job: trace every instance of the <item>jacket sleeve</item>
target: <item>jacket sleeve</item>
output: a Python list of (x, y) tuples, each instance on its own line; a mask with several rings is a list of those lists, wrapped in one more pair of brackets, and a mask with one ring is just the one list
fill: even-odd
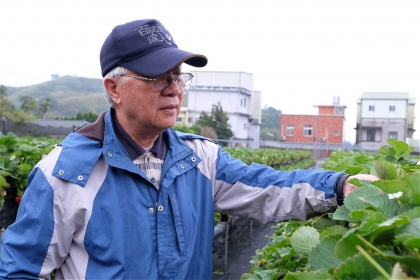
[(63, 223), (64, 217), (59, 217), (58, 213), (62, 213), (62, 208), (59, 199), (55, 199), (53, 190), (41, 170), (36, 167), (31, 173), (28, 182), (28, 187), (23, 196), (20, 204), (16, 221), (6, 229), (1, 241), (1, 252), (0, 275), (0, 279), (50, 279), (50, 275), (53, 270), (61, 265), (68, 251), (72, 238), (72, 229), (67, 226)]
[(249, 166), (237, 159), (232, 158), (218, 146), (215, 168), (216, 169), (213, 186), (214, 202), (215, 211), (227, 214), (250, 217), (264, 223), (291, 220), (306, 220), (318, 213), (332, 212), (338, 205), (334, 191), (337, 181), (344, 174), (338, 172), (318, 170), (296, 170), (291, 172), (277, 171), (269, 166), (253, 163)]

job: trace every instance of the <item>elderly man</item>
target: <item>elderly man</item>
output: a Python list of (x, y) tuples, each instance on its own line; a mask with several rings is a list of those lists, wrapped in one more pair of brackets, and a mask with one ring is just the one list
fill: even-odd
[[(23, 197), (16, 222), (7, 229), (2, 240), (0, 274), (3, 279), (29, 279), (48, 278), (54, 270), (56, 279), (212, 279), (213, 212), (246, 216), (264, 222), (277, 222), (292, 219), (305, 219), (317, 213), (331, 212), (341, 203), (344, 196), (354, 188), (348, 181), (348, 175), (330, 171), (298, 170), (291, 172), (278, 172), (267, 166), (255, 164), (249, 166), (223, 152), (220, 146), (198, 135), (176, 133), (172, 128), (180, 109), (185, 89), (194, 77), (190, 73), (182, 73), (182, 63), (202, 68), (207, 62), (207, 57), (178, 49), (171, 35), (159, 21), (150, 19), (134, 21), (115, 27), (103, 44), (100, 57), (106, 97), (112, 106), (93, 123), (70, 135), (44, 159), (39, 162), (30, 175), (28, 188)], [(376, 179), (360, 174), (359, 178)]]

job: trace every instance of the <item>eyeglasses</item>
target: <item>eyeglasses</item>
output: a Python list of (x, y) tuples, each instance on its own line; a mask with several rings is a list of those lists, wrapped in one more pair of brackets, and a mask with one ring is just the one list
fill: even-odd
[(190, 85), (194, 76), (190, 73), (181, 73), (179, 74), (165, 74), (158, 76), (154, 78), (148, 78), (136, 76), (129, 75), (123, 74), (125, 75), (119, 75), (122, 76), (134, 78), (142, 80), (154, 81), (154, 88), (157, 90), (163, 90), (169, 87), (172, 83), (175, 80), (178, 85), (181, 89), (186, 87)]

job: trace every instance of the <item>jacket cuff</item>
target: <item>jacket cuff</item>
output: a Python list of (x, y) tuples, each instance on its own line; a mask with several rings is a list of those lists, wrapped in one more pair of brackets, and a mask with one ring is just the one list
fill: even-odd
[(335, 192), (338, 205), (343, 205), (344, 198), (343, 189), (344, 183), (346, 179), (351, 175), (347, 174), (343, 174), (338, 180), (335, 187)]

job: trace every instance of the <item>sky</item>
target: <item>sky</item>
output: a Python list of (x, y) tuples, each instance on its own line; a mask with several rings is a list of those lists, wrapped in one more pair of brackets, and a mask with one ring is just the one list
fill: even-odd
[(114, 26), (137, 19), (156, 18), (168, 29), (180, 49), (206, 55), (209, 61), (205, 68), (200, 69), (184, 66), (184, 70), (235, 71), (253, 73), (254, 90), (262, 92), (262, 105), (274, 107), (286, 114), (317, 114), (316, 105), (332, 105), (334, 96), (340, 96), (340, 104), (346, 106), (345, 140), (355, 143), (357, 102), (363, 92), (408, 92), (417, 102), (414, 138), (420, 139), (420, 0), (346, 0), (190, 0), (117, 1), (101, 0), (36, 0), (16, 0), (11, 1), (0, 1), (0, 84), (12, 87), (33, 85), (50, 80), (52, 74), (69, 75), (92, 78), (102, 78), (99, 60), (100, 48)]

